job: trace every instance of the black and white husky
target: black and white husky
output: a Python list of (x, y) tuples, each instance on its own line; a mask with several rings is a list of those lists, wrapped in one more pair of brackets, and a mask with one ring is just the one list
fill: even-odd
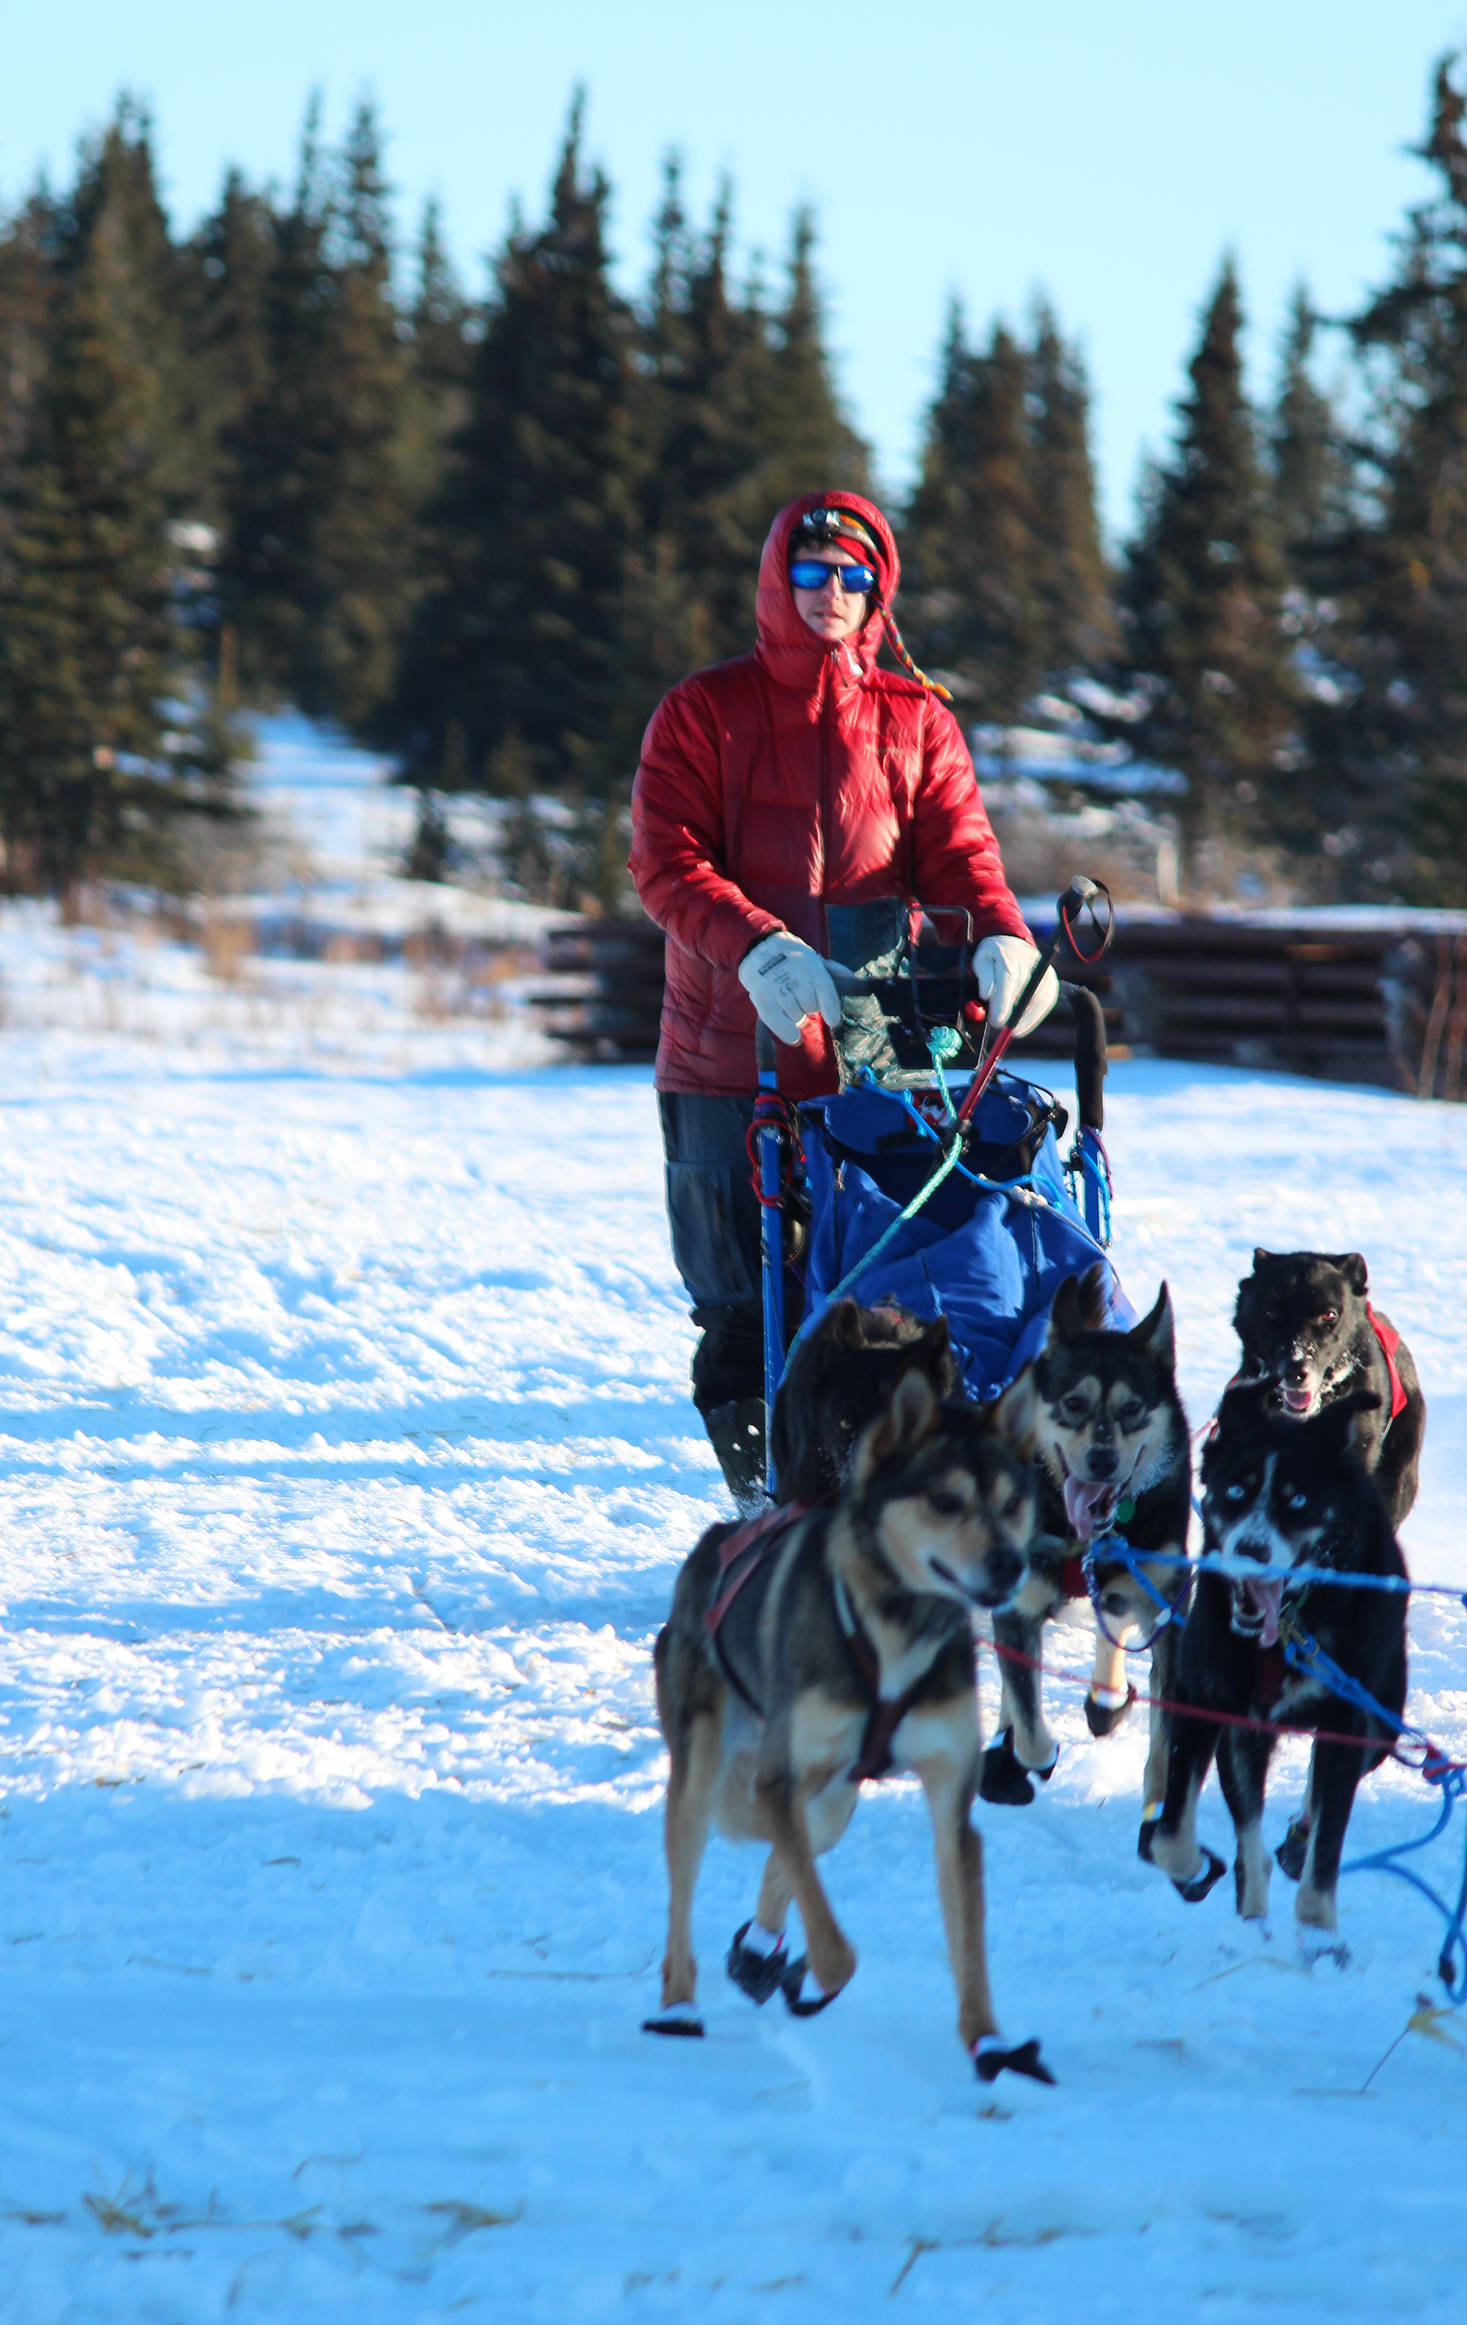
[[(1189, 1902), (1199, 1902), (1223, 1871), (1223, 1862), (1197, 1838), (1197, 1802), (1214, 1755), (1236, 1834), (1236, 1894), (1239, 1915), (1261, 1921), (1267, 1910), (1270, 1862), (1262, 1840), (1263, 1791), (1278, 1727), (1331, 1731), (1314, 1744), (1306, 1803), (1277, 1856), (1283, 1870), (1299, 1879), (1295, 1912), (1305, 1954), (1328, 1950), (1337, 1925), (1336, 1887), (1346, 1830), (1359, 1780), (1385, 1757), (1403, 1713), (1406, 1676), (1406, 1594), (1291, 1579), (1300, 1566), (1405, 1578), (1405, 1567), (1384, 1496), (1355, 1448), (1356, 1399), (1342, 1396), (1301, 1421), (1278, 1412), (1264, 1383), (1229, 1389), (1202, 1459), (1204, 1547), (1179, 1657), (1176, 1699), (1196, 1713), (1173, 1712), (1164, 1806), (1147, 1852)], [(1382, 1717), (1335, 1693), (1326, 1669), (1311, 1663), (1310, 1640), (1379, 1706)], [(1271, 1724), (1224, 1725), (1208, 1713)]]

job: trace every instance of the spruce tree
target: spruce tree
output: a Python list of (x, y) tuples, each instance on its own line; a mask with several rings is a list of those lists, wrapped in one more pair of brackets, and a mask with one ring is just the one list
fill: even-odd
[(191, 683), (186, 650), (173, 621), (175, 564), (168, 513), (178, 474), (167, 375), (152, 363), (147, 340), (157, 289), (154, 260), (131, 205), (138, 187), (110, 139), (85, 161), (75, 196), (58, 219), (52, 345), (35, 406), (26, 470), (0, 560), (0, 818), (13, 882), (49, 886), (68, 898), (88, 872), (105, 869), (145, 878), (168, 875), (167, 829), (181, 811), (214, 811), (228, 805), (226, 772), (207, 773), (184, 704)]
[(1353, 471), (1343, 425), (1329, 395), (1316, 382), (1311, 367), (1320, 322), (1304, 283), (1297, 284), (1291, 297), (1280, 350), (1279, 379), (1269, 430), (1269, 449), (1276, 530), (1290, 583), (1308, 595), (1317, 593), (1321, 561), (1348, 521)]
[(415, 290), (409, 314), (411, 375), (418, 406), (413, 484), (415, 496), (425, 501), (436, 483), (441, 454), (467, 418), (467, 388), (472, 365), (474, 312), (458, 281), (443, 238), (441, 208), (435, 197), (424, 206), (415, 255)]
[(705, 234), (694, 235), (683, 215), (678, 164), (669, 160), (655, 240), (655, 260), (633, 389), (639, 422), (640, 526), (636, 565), (640, 604), (628, 608), (628, 648), (641, 659), (647, 704), (687, 669), (744, 651), (752, 641), (754, 588), (759, 552), (774, 510), (761, 469), (765, 376), (772, 354), (764, 313), (731, 293), (727, 272), (732, 192), (724, 185)]
[(267, 372), (232, 436), (226, 540), (221, 561), (221, 613), (239, 632), (244, 683), (257, 699), (286, 699), (360, 733), (390, 686), (407, 606), (413, 535), (409, 360), (393, 295), (390, 211), (375, 113), (367, 102), (357, 108), (340, 158), (322, 157), (314, 102), (303, 135), (294, 200), (273, 222), (273, 246), (264, 302)]
[(1093, 670), (1113, 653), (1116, 642), (1111, 579), (1102, 547), (1089, 435), (1089, 389), (1081, 354), (1064, 340), (1048, 301), (1039, 300), (1028, 358), (1029, 511), (1038, 633), (1036, 656), (1041, 671), (1052, 680), (1067, 672)]
[(764, 530), (779, 507), (804, 492), (842, 488), (864, 491), (870, 483), (870, 451), (851, 425), (835, 387), (825, 337), (824, 307), (814, 267), (815, 227), (811, 211), (801, 207), (792, 220), (785, 298), (772, 319), (765, 360), (754, 369), (757, 404), (755, 423), (759, 452), (758, 468), (750, 476), (748, 501), (764, 512)]
[(42, 184), (33, 191), (13, 218), (0, 225), (0, 546), (19, 489), (43, 379), (51, 327), (52, 289), (55, 257), (56, 207)]
[(246, 697), (259, 703), (295, 699), (316, 708), (311, 627), (316, 609), (311, 569), (313, 534), (332, 453), (325, 383), (331, 281), (327, 249), (331, 201), (319, 143), (319, 98), (313, 97), (303, 126), (293, 198), (272, 220), (272, 244), (264, 297), (265, 368), (231, 432), (224, 536), (219, 563), (221, 619), (239, 639), (239, 675)]
[(1125, 599), (1129, 667), (1148, 700), (1144, 720), (1130, 731), (1139, 750), (1184, 774), (1188, 786), (1180, 814), (1185, 874), (1198, 877), (1204, 844), (1227, 836), (1245, 841), (1267, 828), (1275, 786), (1297, 747), (1297, 697), (1281, 614), (1282, 580), (1238, 347), (1242, 316), (1236, 273), (1228, 259), (1206, 309), (1171, 455), (1156, 471), (1139, 535), (1130, 552)]
[(406, 777), (424, 786), (465, 785), (495, 791), (508, 754), (522, 752), (535, 788), (593, 796), (630, 775), (647, 706), (629, 703), (621, 661), (625, 589), (635, 481), (630, 381), (634, 318), (610, 285), (605, 240), (607, 181), (583, 165), (580, 100), (575, 104), (554, 180), (548, 221), (536, 232), (516, 225), (496, 266), (496, 289), (469, 389), (469, 411), (431, 521), (431, 570), (393, 697), (378, 718), (375, 731), (396, 749)]
[(194, 432), (205, 449), (206, 472), (199, 495), (198, 513), (215, 528), (222, 527), (239, 491), (238, 472), (247, 420), (268, 391), (270, 355), (266, 312), (276, 223), (267, 196), (249, 189), (239, 170), (227, 171), (217, 208), (202, 221), (181, 252), (187, 368), (186, 383)]
[(1351, 819), (1366, 894), (1394, 886), (1423, 902), (1467, 902), (1467, 137), (1463, 137), (1467, 104), (1445, 56), (1435, 70), (1428, 132), (1419, 153), (1436, 174), (1436, 191), (1409, 214), (1392, 278), (1353, 326), (1357, 342), (1371, 357), (1377, 397), (1369, 449), (1373, 480), (1366, 519), (1350, 533), (1340, 567), (1350, 623), (1340, 649), (1343, 707), (1331, 730), (1331, 770)]
[(963, 706), (1002, 726), (1019, 719), (1041, 673), (1043, 638), (1028, 407), (1028, 365), (1024, 352), (1001, 322), (994, 325), (985, 353), (969, 348), (960, 309), (950, 310), (939, 389), (928, 416), (919, 481), (908, 513), (911, 625), (919, 654), (948, 679)]
[(374, 108), (365, 100), (355, 111), (339, 167), (340, 187), (334, 210), (324, 336), (327, 445), (307, 555), (312, 609), (309, 655), (297, 676), (297, 698), (360, 733), (374, 707), (389, 692), (406, 609), (414, 514), (408, 413), (409, 361), (393, 291), (390, 205)]
[(171, 514), (181, 515), (197, 506), (211, 463), (206, 429), (198, 424), (187, 387), (188, 352), (184, 332), (184, 275), (158, 191), (150, 116), (138, 101), (123, 93), (103, 133), (84, 147), (76, 185), (60, 216), (60, 265), (66, 269), (68, 244), (85, 250), (103, 236), (112, 242), (125, 297), (115, 319), (129, 341), (130, 356), (149, 377), (149, 391), (156, 417), (154, 448), (159, 482)]

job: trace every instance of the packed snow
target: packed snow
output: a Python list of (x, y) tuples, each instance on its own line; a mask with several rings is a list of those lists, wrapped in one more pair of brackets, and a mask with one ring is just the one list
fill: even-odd
[[(220, 2319), (539, 2322), (896, 2318), (1461, 2320), (1467, 2274), (1467, 2021), (1434, 2010), (1440, 1924), (1405, 1885), (1363, 1874), (1341, 1884), (1350, 1966), (1299, 1967), (1283, 1877), (1267, 1942), (1233, 1918), (1230, 1883), (1192, 1910), (1134, 1854), (1144, 1737), (1088, 1738), (1077, 1684), (1052, 1685), (1061, 1764), (1032, 1809), (983, 1809), (995, 1993), (1008, 2032), (1040, 2035), (1059, 2084), (978, 2086), (958, 2044), (923, 1802), (910, 1783), (873, 1787), (826, 1870), (861, 1969), (836, 2008), (807, 2023), (747, 2004), (722, 1977), (722, 1949), (751, 1904), (758, 1857), (714, 1840), (696, 1906), (708, 2040), (662, 2044), (638, 2031), (655, 1994), (665, 1906), (649, 1653), (681, 1557), (726, 1501), (686, 1393), (691, 1333), (665, 1244), (654, 1099), (647, 1071), (564, 1067), (514, 1008), (466, 1020), (423, 1007), (407, 968), (250, 962), (222, 983), (188, 950), (12, 911), (0, 917), (5, 1026), (0, 1458), (6, 1545), (0, 1649), (0, 2322), (36, 2325)], [(1184, 1393), (1199, 1424), (1233, 1368), (1232, 1292), (1255, 1243), (1366, 1250), (1376, 1298), (1414, 1347), (1431, 1408), (1422, 1496), (1404, 1536), (1417, 1575), (1467, 1588), (1466, 1111), (1286, 1079), (1128, 1061), (1109, 1084), (1119, 1268), (1139, 1301), (1167, 1277), (1179, 1308)], [(1467, 1755), (1467, 1613), (1450, 1597), (1414, 1604), (1412, 1716)], [(1388, 1768), (1361, 1791), (1353, 1848), (1426, 1829), (1434, 1804), (1418, 1779)], [(1270, 1838), (1298, 1799), (1305, 1747), (1291, 1742), (1275, 1762)], [(1428, 1860), (1442, 1886), (1460, 1873), (1461, 1819)], [(1078, 1616), (1055, 1660), (1083, 1672), (1089, 1644)], [(1228, 1847), (1226, 1811), (1210, 1786), (1203, 1835)]]

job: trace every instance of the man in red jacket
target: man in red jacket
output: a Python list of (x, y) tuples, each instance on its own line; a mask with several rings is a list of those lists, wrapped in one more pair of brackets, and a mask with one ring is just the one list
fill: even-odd
[[(673, 1253), (703, 1336), (693, 1362), (693, 1395), (731, 1489), (741, 1504), (757, 1503), (764, 1460), (758, 1218), (744, 1144), (756, 1086), (755, 1016), (776, 1035), (780, 1091), (795, 1099), (833, 1091), (838, 1082), (829, 1030), (840, 1023), (839, 995), (827, 970), (828, 910), (891, 897), (966, 908), (973, 916), (977, 978), (994, 1024), (1005, 1023), (1037, 956), (1006, 880), (958, 721), (907, 656), (890, 611), (901, 568), (889, 524), (871, 501), (841, 492), (805, 495), (776, 516), (760, 560), (755, 651), (688, 677), (660, 703), (647, 730), (633, 796), (632, 876), (646, 910), (668, 935), (666, 989), (656, 1067)], [(1029, 1031), (1052, 1007), (1058, 989), (1050, 972), (1018, 1030)], [(886, 635), (908, 675), (875, 667)]]

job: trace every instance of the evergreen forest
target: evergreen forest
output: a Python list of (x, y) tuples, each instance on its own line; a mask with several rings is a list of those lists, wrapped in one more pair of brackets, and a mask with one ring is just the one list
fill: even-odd
[[(373, 106), (359, 105), (340, 149), (324, 145), (312, 106), (289, 188), (254, 186), (229, 169), (210, 215), (181, 236), (164, 213), (147, 113), (123, 97), (59, 195), (42, 182), (0, 224), (0, 889), (67, 896), (98, 875), (175, 886), (187, 880), (181, 834), (237, 815), (251, 712), (291, 704), (386, 754), (421, 801), (410, 869), (432, 879), (450, 864), (446, 798), (469, 791), (505, 802), (503, 875), (519, 893), (564, 903), (615, 899), (640, 734), (661, 692), (692, 668), (750, 646), (758, 553), (773, 510), (800, 491), (880, 485), (833, 383), (811, 215), (795, 215), (777, 269), (734, 272), (732, 190), (697, 219), (668, 160), (647, 278), (633, 297), (617, 287), (606, 240), (610, 194), (573, 105), (542, 216), (514, 219), (481, 291), (457, 279), (436, 205), (400, 240)], [(1421, 147), (1431, 190), (1396, 231), (1388, 275), (1358, 313), (1323, 318), (1299, 286), (1263, 402), (1249, 398), (1240, 354), (1245, 288), (1227, 257), (1203, 294), (1171, 437), (1150, 462), (1130, 539), (1108, 549), (1097, 515), (1085, 365), (1047, 299), (978, 332), (957, 307), (946, 317), (915, 483), (891, 512), (903, 551), (902, 623), (918, 662), (947, 685), (987, 764), (1016, 756), (1035, 728), (1100, 758), (1172, 774), (1184, 884), (1200, 893), (1224, 858), (1268, 857), (1310, 898), (1467, 904), (1467, 78), (1450, 56), (1438, 64)]]

